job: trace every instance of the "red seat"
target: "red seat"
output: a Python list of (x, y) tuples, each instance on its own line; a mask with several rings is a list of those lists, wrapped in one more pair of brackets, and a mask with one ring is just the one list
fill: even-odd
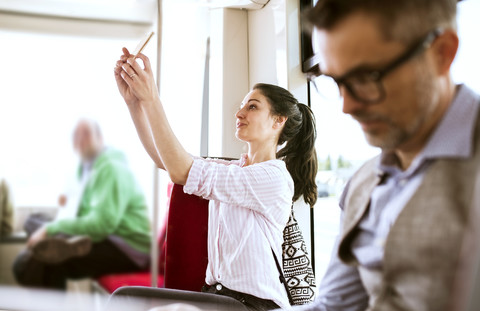
[(208, 200), (192, 195), (184, 194), (182, 185), (174, 185), (171, 198), (168, 220), (166, 251), (165, 280), (165, 288), (193, 291), (200, 291), (205, 282), (205, 275), (208, 262), (207, 244), (208, 228)]
[[(159, 266), (158, 287), (194, 291), (200, 291), (205, 281), (205, 272), (208, 261), (207, 252), (208, 210), (208, 201), (196, 196), (188, 195), (183, 192), (183, 186), (174, 185), (172, 190), (169, 186), (170, 197), (169, 202), (168, 220), (158, 239), (159, 247)], [(149, 287), (151, 283), (151, 275), (149, 271), (106, 275), (97, 278), (98, 284), (110, 293), (123, 286), (144, 286)]]

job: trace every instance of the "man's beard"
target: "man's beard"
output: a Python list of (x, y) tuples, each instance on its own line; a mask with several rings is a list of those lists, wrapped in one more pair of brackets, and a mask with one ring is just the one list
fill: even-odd
[(425, 65), (419, 65), (415, 67), (415, 76), (417, 80), (414, 91), (416, 100), (419, 106), (418, 112), (414, 117), (407, 125), (402, 126), (398, 124), (388, 116), (375, 113), (359, 112), (351, 115), (357, 122), (380, 121), (387, 125), (387, 129), (381, 132), (375, 130), (363, 132), (369, 144), (375, 147), (379, 147), (383, 150), (393, 150), (405, 143), (418, 133), (420, 128), (431, 114), (435, 106), (434, 104), (438, 99), (438, 92), (435, 91), (434, 77), (429, 68)]

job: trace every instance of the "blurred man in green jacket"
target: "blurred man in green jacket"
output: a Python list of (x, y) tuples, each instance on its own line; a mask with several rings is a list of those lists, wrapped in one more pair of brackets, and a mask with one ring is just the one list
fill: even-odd
[(19, 284), (29, 286), (65, 289), (67, 279), (95, 277), (105, 274), (143, 270), (148, 268), (150, 240), (150, 229), (145, 198), (126, 162), (125, 156), (121, 152), (105, 147), (99, 126), (94, 120), (80, 120), (74, 132), (74, 146), (81, 159), (78, 175), (81, 194), (75, 203), (73, 217), (58, 217), (52, 222), (40, 225), (30, 236), (27, 249), (18, 256), (14, 264), (14, 273)]

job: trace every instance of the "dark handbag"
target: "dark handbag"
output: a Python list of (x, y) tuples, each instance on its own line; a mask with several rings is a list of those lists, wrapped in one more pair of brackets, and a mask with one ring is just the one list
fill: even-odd
[(313, 302), (316, 284), (315, 278), (303, 236), (295, 217), (292, 203), (291, 214), (283, 233), (284, 242), (282, 245), (283, 271), (273, 250), (272, 253), (278, 270), (280, 275), (280, 282), (284, 285), (291, 305), (301, 305)]

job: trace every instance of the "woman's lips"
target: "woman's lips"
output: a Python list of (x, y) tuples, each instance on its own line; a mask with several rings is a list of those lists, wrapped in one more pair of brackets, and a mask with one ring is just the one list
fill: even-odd
[(241, 123), (237, 123), (236, 126), (238, 128), (245, 126), (247, 124)]

